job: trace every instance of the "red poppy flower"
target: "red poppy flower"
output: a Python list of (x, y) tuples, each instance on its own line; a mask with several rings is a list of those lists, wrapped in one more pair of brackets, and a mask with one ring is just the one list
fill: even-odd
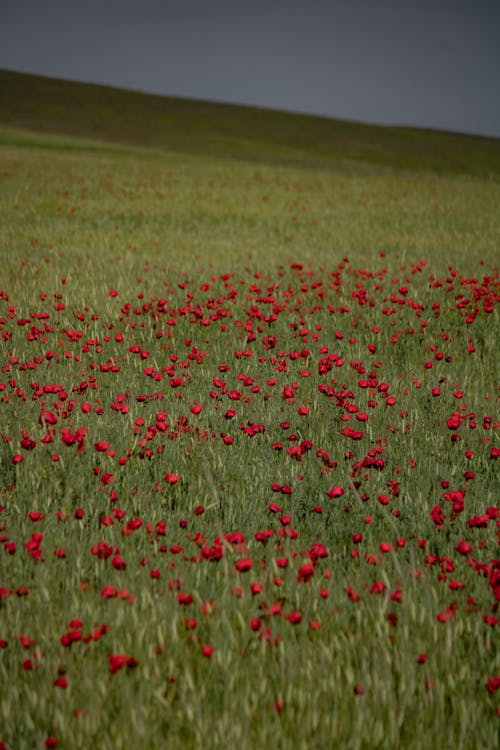
[(302, 564), (299, 568), (297, 579), (298, 582), (308, 582), (312, 577), (314, 573), (314, 566), (311, 562)]
[(253, 560), (249, 556), (245, 558), (241, 558), (235, 562), (235, 566), (236, 570), (240, 572), (246, 572), (251, 569), (253, 565)]
[(336, 485), (332, 487), (326, 493), (329, 498), (332, 499), (340, 497), (345, 494), (345, 490), (342, 486), (338, 486)]
[(114, 674), (127, 665), (128, 668), (135, 668), (138, 664), (137, 660), (123, 653), (119, 653), (117, 654), (109, 654), (108, 658), (109, 666), (109, 670), (110, 674)]
[(458, 553), (464, 556), (471, 554), (473, 550), (472, 546), (467, 542), (463, 540), (456, 545), (455, 549)]
[(451, 620), (456, 616), (456, 610), (454, 605), (452, 604), (445, 609), (437, 615), (437, 620), (441, 623), (445, 623)]
[(497, 691), (500, 687), (500, 675), (498, 676), (493, 676), (489, 678), (486, 686), (487, 690), (490, 694), (492, 694)]
[(165, 481), (169, 484), (174, 484), (178, 482), (181, 478), (180, 475), (174, 474), (176, 473), (167, 472), (164, 477)]

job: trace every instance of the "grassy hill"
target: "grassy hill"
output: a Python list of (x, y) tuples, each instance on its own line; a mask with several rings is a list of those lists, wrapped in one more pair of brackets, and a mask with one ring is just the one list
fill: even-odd
[[(263, 163), (335, 170), (347, 164), (361, 164), (391, 169), (442, 174), (468, 174), (472, 176), (498, 178), (500, 174), (500, 140), (454, 133), (412, 128), (376, 126), (315, 116), (287, 113), (266, 109), (152, 95), (114, 88), (0, 70), (0, 126), (10, 129), (43, 132), (128, 145), (224, 158), (234, 158)], [(13, 134), (5, 131), (0, 137), (12, 143)]]

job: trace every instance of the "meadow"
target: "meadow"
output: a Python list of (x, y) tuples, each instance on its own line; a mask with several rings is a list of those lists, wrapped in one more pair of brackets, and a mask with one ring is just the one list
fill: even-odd
[(0, 129), (0, 748), (248, 748), (496, 748), (500, 732), (499, 399), (498, 383), (500, 188), (496, 142), (421, 132), (420, 141), (434, 144), (420, 159), (390, 152), (391, 130), (373, 129), (358, 150), (352, 128), (351, 152), (331, 147), (324, 161), (304, 135), (276, 157), (242, 127), (246, 113), (238, 111), (229, 153), (206, 146), (147, 142), (146, 128), (129, 137), (58, 129), (39, 108), (33, 121), (13, 116)]

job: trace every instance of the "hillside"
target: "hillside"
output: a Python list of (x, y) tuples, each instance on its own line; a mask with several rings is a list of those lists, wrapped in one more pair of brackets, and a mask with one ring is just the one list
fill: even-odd
[(280, 112), (273, 110), (146, 94), (114, 88), (0, 70), (0, 127), (71, 136), (128, 145), (224, 158), (234, 158), (270, 164), (285, 164), (333, 170), (350, 163), (408, 171), (500, 177), (500, 140), (439, 131), (398, 127), (384, 127), (313, 116)]

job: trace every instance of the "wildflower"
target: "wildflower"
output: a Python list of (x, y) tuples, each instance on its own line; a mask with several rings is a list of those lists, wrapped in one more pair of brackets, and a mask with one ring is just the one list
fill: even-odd
[(440, 505), (436, 504), (432, 509), (429, 514), (434, 522), (435, 526), (440, 526), (444, 524), (445, 520), (445, 517)]
[(487, 691), (491, 694), (492, 694), (497, 691), (500, 687), (500, 675), (496, 676), (493, 676), (489, 678), (487, 683), (486, 686)]
[(471, 554), (473, 550), (471, 545), (467, 542), (463, 540), (456, 545), (455, 550), (460, 554), (464, 556)]
[(180, 475), (174, 473), (168, 472), (167, 471), (164, 477), (165, 481), (169, 484), (175, 484), (181, 479)]
[(360, 600), (360, 596), (351, 586), (347, 586), (345, 590), (349, 598), (352, 602), (357, 602)]
[(314, 573), (314, 565), (311, 563), (303, 563), (299, 568), (297, 579), (297, 582), (309, 582), (312, 577)]
[(283, 711), (285, 706), (285, 702), (284, 698), (276, 698), (274, 702), (274, 707), (278, 714), (279, 714)]
[(253, 560), (249, 556), (245, 558), (241, 558), (235, 562), (235, 566), (236, 570), (240, 572), (246, 572), (251, 569), (253, 565)]
[(437, 615), (437, 620), (441, 623), (445, 623), (451, 620), (456, 616), (456, 610), (454, 605), (452, 604), (445, 609)]
[(340, 497), (345, 494), (345, 490), (343, 487), (339, 486), (333, 486), (326, 493), (329, 498), (332, 499)]
[(495, 615), (485, 614), (483, 618), (484, 623), (490, 626), (491, 627), (496, 627), (496, 625), (500, 622), (500, 618), (496, 617)]
[(123, 653), (117, 654), (110, 654), (108, 657), (109, 666), (109, 670), (110, 674), (114, 674), (126, 666), (130, 669), (135, 668), (138, 664), (137, 660)]

